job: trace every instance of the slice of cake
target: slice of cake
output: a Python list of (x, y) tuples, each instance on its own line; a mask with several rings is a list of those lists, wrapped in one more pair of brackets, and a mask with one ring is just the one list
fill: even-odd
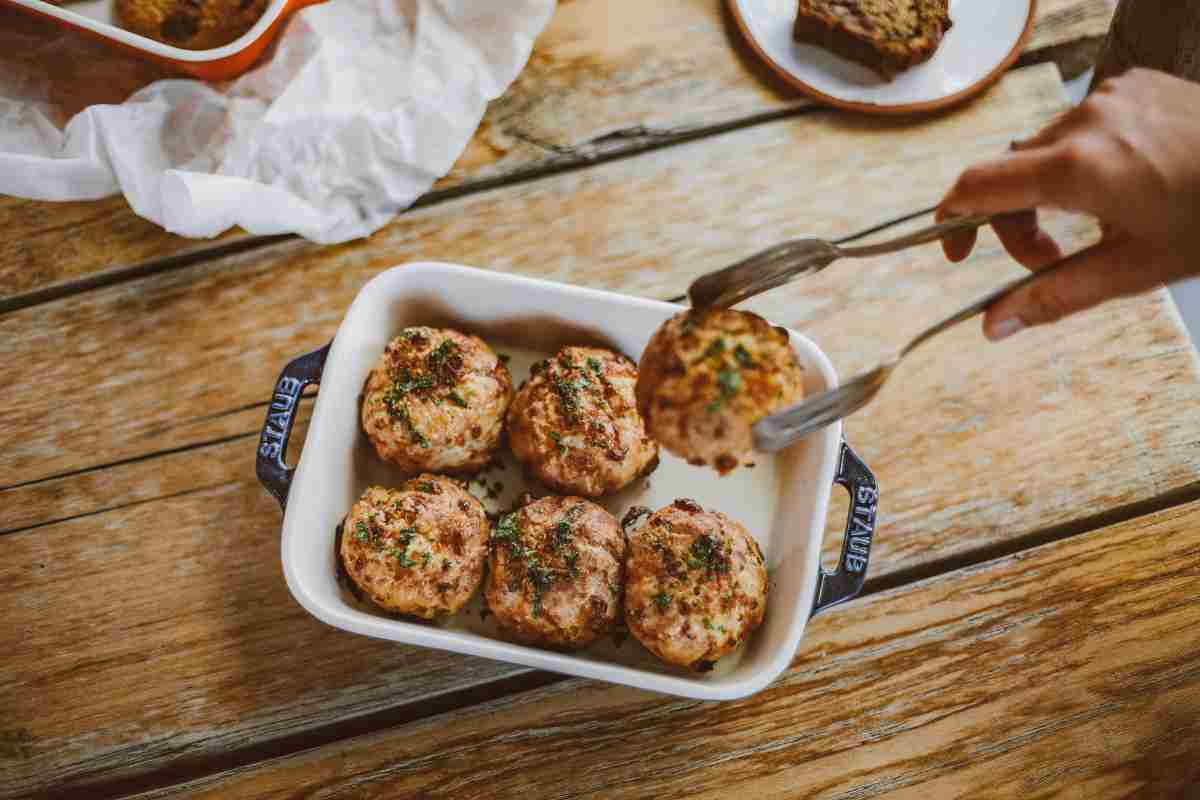
[(951, 26), (948, 9), (949, 0), (799, 0), (799, 10), (793, 34), (795, 41), (817, 45), (870, 68), (889, 81), (898, 73), (931, 58), (945, 33)]

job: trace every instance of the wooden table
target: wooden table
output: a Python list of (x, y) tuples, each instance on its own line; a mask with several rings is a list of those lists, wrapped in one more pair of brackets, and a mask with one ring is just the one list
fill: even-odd
[[(1106, 0), (1041, 0), (1037, 30), (1020, 64), (984, 97), (941, 117), (877, 121), (819, 109), (781, 88), (745, 54), (717, 0), (564, 1), (519, 81), (496, 103), (459, 164), (425, 201), (367, 240), (330, 248), (234, 233), (212, 243), (170, 237), (132, 214), (121, 199), (55, 205), (0, 199), (0, 351), (6, 376), (0, 400), (0, 797), (824, 797), (1182, 797), (1200, 781), (1200, 396), (1196, 358), (1165, 292), (1112, 304), (1057, 326), (988, 346), (973, 325), (952, 331), (917, 353), (874, 405), (847, 421), (847, 432), (883, 485), (877, 541), (864, 597), (813, 622), (788, 673), (759, 696), (722, 705), (687, 701), (347, 635), (311, 619), (290, 599), (278, 565), (279, 510), (252, 477), (255, 439), (272, 382), (285, 360), (327, 341), (356, 290), (380, 268), (431, 257), (660, 298), (680, 296), (690, 277), (800, 231), (838, 236), (934, 203), (964, 165), (997, 152), (1066, 107), (1059, 71), (1078, 72), (1102, 36), (1110, 12)], [(988, 235), (968, 265), (947, 265), (934, 247), (836, 269), (752, 303), (757, 310), (815, 337), (843, 375), (855, 373), (935, 318), (1017, 272)], [(1097, 235), (1088, 223), (1054, 216), (1052, 230), (1075, 248)]]

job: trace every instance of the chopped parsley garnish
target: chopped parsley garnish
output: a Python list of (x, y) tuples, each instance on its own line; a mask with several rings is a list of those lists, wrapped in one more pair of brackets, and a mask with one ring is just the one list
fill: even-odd
[(500, 518), (491, 537), (493, 543), (507, 545), (514, 556), (520, 557), (523, 550), (520, 543), (521, 531), (518, 518), (516, 512)]
[(434, 386), (434, 381), (432, 377), (427, 375), (421, 375), (413, 376), (406, 371), (403, 378), (393, 385), (393, 390), (403, 394), (414, 391), (429, 389)]
[(556, 431), (549, 432), (549, 436), (555, 443), (560, 454), (566, 454), (568, 447), (562, 440), (563, 438), (561, 434)]
[[(416, 565), (416, 561), (408, 556), (407, 552), (408, 548), (417, 532), (415, 528), (405, 528), (400, 531), (397, 540), (399, 547), (393, 547), (388, 554), (397, 559), (401, 567), (408, 568)], [(426, 564), (428, 561), (428, 552), (426, 555)]]
[(544, 591), (552, 586), (554, 580), (552, 572), (542, 567), (540, 560), (536, 555), (531, 555), (526, 561), (526, 577), (533, 588), (532, 614), (535, 618), (541, 616), (542, 610), (542, 599)]
[(660, 611), (664, 611), (669, 607), (672, 597), (665, 592), (660, 590), (657, 594), (652, 597), (653, 600)]
[(578, 367), (573, 360), (568, 356), (564, 354), (560, 354), (558, 357), (558, 361), (560, 365), (567, 369), (575, 369)]
[(385, 396), (384, 402), (390, 415), (404, 423), (410, 428), (411, 441), (426, 448), (430, 446), (428, 438), (421, 432), (415, 428), (407, 407), (402, 401), (402, 393), (398, 393), (394, 385)]
[(390, 416), (394, 417), (403, 421), (408, 421), (409, 418), (407, 406), (402, 404), (403, 393), (398, 391), (394, 384), (385, 394), (383, 398), (383, 402)]
[(446, 386), (453, 386), (457, 381), (457, 373), (463, 363), (458, 344), (450, 339), (444, 339), (439, 346), (429, 353), (426, 359), (426, 364), (436, 383)]
[(704, 618), (703, 623), (704, 627), (708, 630), (714, 630), (714, 626), (709, 618)]
[(466, 400), (456, 391), (453, 390), (448, 393), (448, 399), (455, 404), (461, 407), (466, 408), (468, 404)]
[[(515, 575), (509, 587), (515, 590), (521, 585), (522, 580), (528, 582), (533, 592), (532, 612), (534, 616), (541, 616), (543, 594), (565, 572), (545, 566), (540, 553), (522, 544), (522, 531), (518, 515), (515, 511), (500, 518), (491, 536), (493, 546), (505, 546), (512, 558), (524, 566), (523, 578)], [(556, 551), (564, 557), (567, 565), (566, 572), (573, 576), (577, 575), (577, 555), (570, 537), (570, 526), (561, 522), (555, 529), (553, 543)]]
[(423, 559), (422, 566), (427, 567), (432, 557), (432, 553), (427, 551), (423, 555)]
[(718, 384), (723, 398), (728, 398), (734, 395), (742, 385), (742, 381), (740, 373), (734, 370), (723, 369), (718, 374)]
[(735, 370), (726, 368), (719, 371), (717, 377), (717, 382), (720, 396), (707, 404), (705, 409), (709, 413), (714, 413), (720, 409), (726, 400), (734, 396), (742, 386), (741, 374)]
[(430, 481), (422, 481), (417, 484), (418, 490), (424, 493), (428, 493), (432, 494), (436, 493), (435, 485)]
[(578, 391), (580, 387), (571, 381), (559, 375), (555, 375), (552, 380), (553, 388), (559, 398), (560, 404), (565, 415), (573, 422), (578, 419), (579, 403)]
[(720, 397), (712, 401), (705, 407), (710, 414), (720, 409), (724, 402), (735, 395), (742, 386), (741, 374), (737, 371), (732, 369), (721, 369), (717, 376), (717, 382), (720, 393)]
[(371, 538), (371, 532), (365, 522), (360, 521), (356, 524), (355, 531), (355, 537), (358, 542), (365, 542)]
[(689, 568), (705, 567), (710, 574), (727, 573), (731, 567), (720, 543), (707, 534), (702, 534), (692, 544), (688, 561)]
[(708, 346), (702, 355), (702, 359), (705, 359), (719, 356), (724, 352), (726, 345), (724, 339), (716, 339)]
[(567, 566), (567, 572), (573, 577), (578, 575), (577, 563), (579, 555), (575, 545), (571, 525), (566, 521), (561, 521), (555, 526), (553, 544), (556, 552), (562, 555)]
[(738, 344), (734, 351), (735, 358), (740, 365), (747, 368), (753, 367), (755, 363), (749, 351), (743, 346), (743, 345)]
[(602, 375), (602, 367), (600, 363), (597, 359), (589, 357), (587, 360), (587, 364), (590, 369), (599, 376)]

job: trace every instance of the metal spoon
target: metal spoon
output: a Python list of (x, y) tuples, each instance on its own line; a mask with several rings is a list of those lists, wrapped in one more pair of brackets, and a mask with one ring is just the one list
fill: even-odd
[(991, 221), (990, 214), (954, 218), (887, 241), (867, 245), (845, 246), (820, 238), (800, 238), (776, 245), (731, 266), (703, 275), (691, 284), (688, 294), (692, 307), (729, 307), (748, 298), (786, 283), (801, 275), (818, 272), (840, 258), (860, 258), (894, 252), (913, 246), (938, 240), (953, 232), (977, 228)]
[(762, 419), (753, 426), (754, 449), (764, 452), (772, 452), (782, 449), (804, 436), (852, 413), (868, 403), (879, 391), (903, 358), (926, 341), (949, 328), (977, 315), (1005, 296), (1065, 266), (1068, 260), (1063, 260), (1049, 267), (1009, 283), (926, 330), (914, 339), (890, 360), (836, 388), (811, 397), (797, 405)]

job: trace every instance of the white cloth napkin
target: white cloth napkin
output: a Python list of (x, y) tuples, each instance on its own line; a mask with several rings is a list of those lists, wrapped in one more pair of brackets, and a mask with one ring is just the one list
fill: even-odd
[(40, 81), (10, 77), (29, 73), (29, 53), (0, 43), (0, 95), (0, 193), (42, 200), (81, 200), (123, 192), (135, 212), (185, 237), (212, 237), (235, 225), (259, 235), (293, 232), (320, 243), (344, 242), (376, 231), (447, 173), (472, 136), (488, 104), (515, 79), (555, 7), (552, 0), (330, 0), (299, 11), (287, 24), (270, 59), (234, 81), (215, 85), (192, 80), (159, 80), (139, 90), (121, 104), (90, 105), (58, 128), (53, 96)]

